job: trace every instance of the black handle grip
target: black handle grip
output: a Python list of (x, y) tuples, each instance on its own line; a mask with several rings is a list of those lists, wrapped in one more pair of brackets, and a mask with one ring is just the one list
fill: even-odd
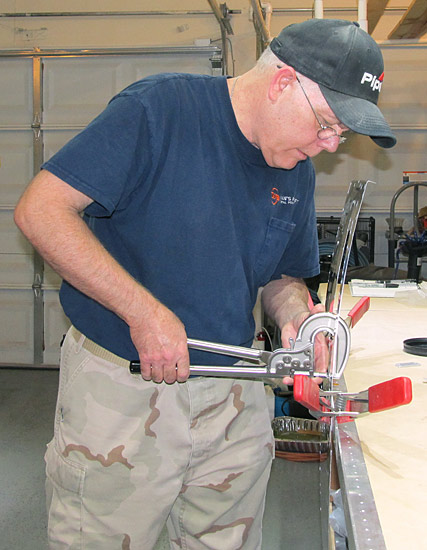
[(140, 369), (140, 361), (131, 361), (129, 366), (129, 370), (131, 374), (140, 374), (141, 370)]

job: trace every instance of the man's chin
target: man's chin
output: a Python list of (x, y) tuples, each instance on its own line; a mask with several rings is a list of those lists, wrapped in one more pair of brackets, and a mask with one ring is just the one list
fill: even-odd
[(272, 166), (272, 167), (282, 169), (290, 170), (296, 167), (296, 165), (302, 160), (292, 159), (274, 159), (272, 164), (269, 165)]
[(281, 155), (276, 155), (272, 157), (270, 162), (266, 159), (267, 164), (272, 167), (277, 168), (290, 170), (294, 168), (300, 162), (304, 161), (308, 158), (308, 155), (296, 149), (296, 153), (294, 154), (279, 156)]

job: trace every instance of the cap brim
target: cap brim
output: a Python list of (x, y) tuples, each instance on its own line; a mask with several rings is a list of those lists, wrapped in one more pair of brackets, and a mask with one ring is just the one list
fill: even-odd
[(335, 91), (328, 88), (321, 84), (319, 84), (321, 91), (332, 110), (339, 120), (354, 132), (370, 136), (375, 143), (384, 148), (390, 148), (394, 146), (397, 141), (389, 126), (385, 120), (379, 108), (372, 102)]

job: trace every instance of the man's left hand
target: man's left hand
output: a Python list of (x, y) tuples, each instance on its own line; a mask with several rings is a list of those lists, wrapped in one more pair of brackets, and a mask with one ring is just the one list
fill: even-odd
[[(300, 326), (305, 320), (309, 316), (317, 313), (324, 312), (326, 308), (321, 304), (317, 304), (308, 312), (301, 312), (283, 326), (281, 333), (282, 344), (285, 349), (290, 347), (289, 339), (291, 338), (295, 340)], [(314, 349), (315, 353), (315, 368), (317, 372), (327, 372), (329, 361), (329, 352), (328, 339), (322, 334), (320, 333), (316, 336)], [(287, 385), (293, 385), (293, 378), (289, 377), (283, 377), (283, 383)], [(323, 378), (314, 378), (315, 382), (319, 384), (323, 381)]]

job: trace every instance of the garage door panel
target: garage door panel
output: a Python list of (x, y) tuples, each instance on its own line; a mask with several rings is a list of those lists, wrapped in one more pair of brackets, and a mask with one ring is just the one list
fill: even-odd
[(2, 58), (0, 61), (0, 125), (30, 125), (32, 121), (32, 61), (29, 59), (16, 59)]
[(132, 79), (129, 83), (140, 79), (152, 74), (164, 72), (174, 72), (208, 74), (212, 74), (212, 66), (208, 56), (204, 55), (197, 56), (181, 55), (162, 56), (156, 55), (145, 55), (142, 61), (140, 58), (134, 65), (135, 71)]
[(80, 131), (76, 129), (77, 130), (60, 130), (54, 131), (48, 130), (44, 131), (44, 160), (47, 161), (62, 147)]
[[(0, 323), (8, 329), (1, 333), (0, 342), (1, 364), (25, 364), (40, 363), (58, 365), (60, 353), (60, 341), (70, 325), (60, 306), (58, 290), (62, 279), (47, 265), (42, 265), (39, 257), (14, 224), (13, 208), (33, 175), (34, 166), (48, 159), (67, 143), (104, 109), (111, 97), (130, 84), (148, 75), (161, 72), (183, 72), (212, 74), (210, 57), (213, 51), (184, 54), (169, 51), (155, 54), (135, 52), (130, 55), (107, 55), (75, 57), (40, 55), (43, 69), (40, 74), (40, 97), (37, 90), (38, 78), (33, 84), (33, 65), (38, 68), (37, 59), (16, 59), (0, 58), (1, 79), (0, 84)], [(37, 115), (41, 115), (39, 128)]]
[(60, 276), (47, 264), (45, 264), (44, 281), (44, 285), (45, 287), (54, 288), (58, 290), (60, 287), (62, 280)]
[(0, 363), (4, 364), (17, 363), (33, 363), (33, 294), (31, 290), (6, 290), (2, 289), (0, 292), (0, 324), (3, 328), (0, 332)]
[(33, 136), (32, 131), (7, 131), (5, 132), (0, 132), (0, 199), (1, 205), (15, 205), (31, 178), (33, 171)]
[(59, 300), (58, 292), (48, 290), (44, 292), (45, 333), (45, 340), (44, 363), (51, 365), (58, 365), (60, 357), (60, 344), (64, 335), (67, 331), (70, 325), (68, 318), (64, 314), (61, 306)]
[(20, 254), (5, 254), (0, 254), (0, 286), (5, 286), (9, 287), (16, 285), (21, 285), (31, 287), (33, 280), (33, 255), (31, 254), (26, 255)]
[(44, 123), (48, 125), (61, 124), (86, 124), (101, 112), (113, 96), (135, 81), (152, 74), (163, 72), (182, 72), (211, 74), (211, 63), (207, 54), (191, 56), (183, 54), (160, 55), (156, 54), (147, 54), (142, 56), (99, 57), (67, 59), (65, 63), (63, 59), (44, 59), (44, 95), (43, 99), (44, 107), (43, 117)]
[(48, 59), (44, 61), (44, 108), (43, 119), (45, 124), (86, 124), (102, 111), (110, 99), (129, 82), (129, 75), (125, 75), (129, 68), (124, 60), (104, 58), (78, 58), (65, 61), (61, 59)]
[(33, 249), (29, 243), (22, 234), (15, 224), (13, 218), (13, 211), (9, 210), (0, 210), (0, 249), (2, 254), (32, 254)]

